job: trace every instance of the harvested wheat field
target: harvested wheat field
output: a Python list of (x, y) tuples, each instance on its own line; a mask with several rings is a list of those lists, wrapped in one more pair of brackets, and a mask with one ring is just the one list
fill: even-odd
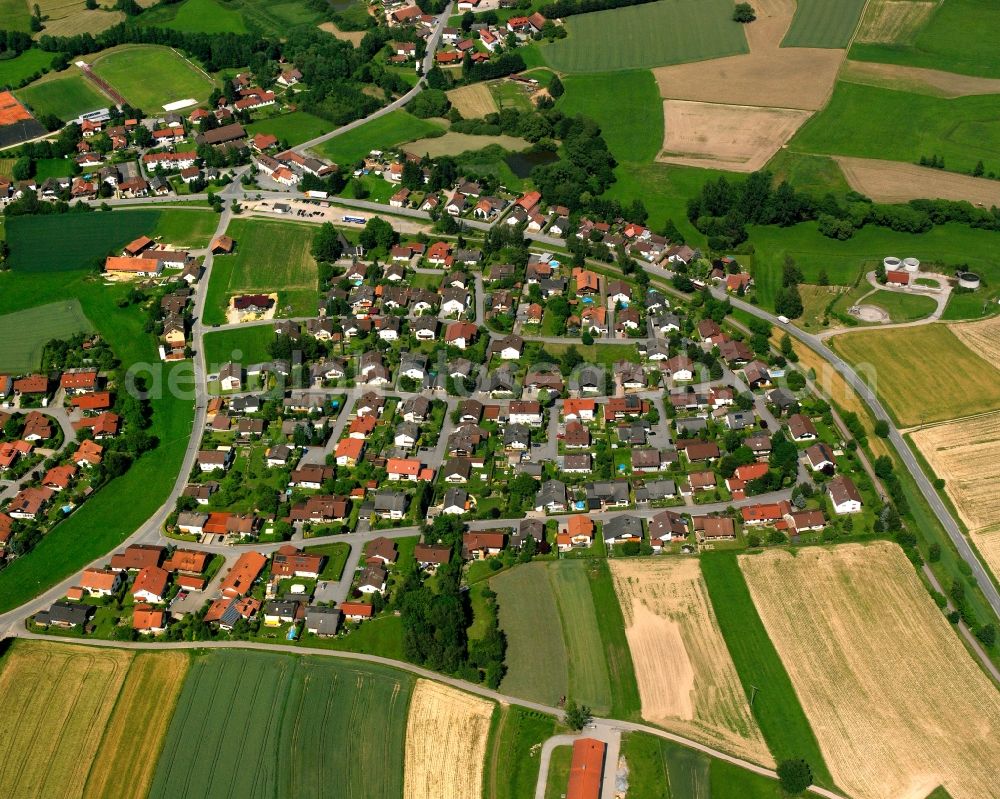
[(1000, 79), (976, 77), (930, 69), (860, 61), (846, 61), (840, 77), (850, 82), (947, 98), (1000, 93)]
[[(89, 774), (84, 795), (89, 799), (143, 799), (148, 795), (157, 761), (189, 663), (188, 655), (180, 652), (146, 653), (135, 656)], [(128, 779), (123, 781), (121, 776), (128, 774)]]
[(461, 114), (466, 119), (478, 118), (498, 111), (494, 97), (486, 83), (478, 83), (447, 91), (448, 98), (452, 104)]
[(478, 799), (482, 794), (482, 772), (494, 703), (429, 680), (419, 679), (412, 696), (407, 722), (405, 748), (404, 799), (438, 799), (442, 797), (462, 797), (466, 799)]
[(910, 44), (922, 26), (931, 16), (939, 3), (934, 0), (927, 1), (909, 0), (869, 0), (854, 40), (860, 43), (895, 44)]
[(842, 50), (806, 48), (781, 48), (780, 44), (791, 22), (795, 7), (794, 0), (761, 0), (753, 4), (759, 18), (752, 24), (744, 27), (750, 52), (746, 54), (672, 66), (658, 67), (653, 70), (663, 98), (717, 103), (816, 110), (825, 105), (832, 91), (844, 54)]
[(120, 11), (108, 11), (96, 10), (80, 10), (71, 15), (55, 20), (46, 21), (43, 34), (55, 37), (68, 37), (86, 34), (97, 34), (125, 20), (125, 14)]
[(856, 799), (922, 799), (941, 784), (953, 799), (984, 799), (1000, 797), (995, 765), (1000, 762), (1000, 693), (972, 659), (916, 575), (914, 568), (896, 544), (881, 542), (868, 545), (850, 544), (828, 549), (810, 546), (794, 555), (778, 550), (738, 558), (754, 603), (794, 685), (836, 784)]
[(1000, 182), (984, 178), (978, 178), (902, 162), (841, 156), (834, 156), (852, 189), (868, 196), (877, 202), (890, 203), (905, 203), (912, 199), (922, 198), (952, 200), (965, 200), (988, 208), (1000, 204)]
[(707, 168), (726, 169), (741, 172), (752, 172), (761, 169), (811, 115), (808, 111), (779, 108), (766, 108), (673, 100), (665, 100), (664, 105), (665, 128), (663, 150), (656, 160), (660, 162)]
[(336, 38), (352, 43), (356, 47), (359, 45), (367, 31), (343, 31), (333, 22), (323, 22), (318, 27), (322, 30), (331, 34)]
[(0, 749), (4, 754), (0, 766), (0, 796), (27, 799), (31, 797), (82, 797), (90, 767), (132, 659), (132, 654), (118, 650), (96, 650), (91, 647), (18, 641), (7, 658), (0, 676), (0, 694), (4, 699), (4, 712), (0, 719)]
[(911, 433), (912, 440), (931, 467), (935, 475), (945, 481), (945, 490), (994, 574), (1000, 576), (1000, 493), (996, 490), (1000, 481), (1000, 412), (919, 429)]
[(1000, 369), (1000, 317), (994, 317), (972, 322), (950, 325), (951, 331), (972, 351), (996, 368)]
[(667, 559), (612, 559), (609, 565), (622, 610), (642, 705), (643, 719), (765, 765), (773, 765), (773, 760), (754, 719), (711, 605), (697, 558)]

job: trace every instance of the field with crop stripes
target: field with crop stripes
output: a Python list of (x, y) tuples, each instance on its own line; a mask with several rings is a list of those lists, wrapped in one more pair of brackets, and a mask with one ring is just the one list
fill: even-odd
[(150, 792), (150, 797), (239, 797), (243, 799), (278, 796), (397, 798), (402, 792), (403, 739), (412, 679), (393, 670), (371, 666), (357, 667), (316, 658), (300, 658), (252, 652), (214, 652), (196, 658), (179, 700)]
[(792, 24), (781, 45), (788, 47), (842, 48), (849, 44), (867, 0), (798, 0)]

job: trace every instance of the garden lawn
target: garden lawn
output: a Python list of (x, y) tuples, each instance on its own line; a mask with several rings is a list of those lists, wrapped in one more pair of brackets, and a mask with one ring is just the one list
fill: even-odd
[(125, 97), (134, 107), (141, 108), (150, 114), (160, 111), (164, 105), (176, 101), (191, 98), (199, 102), (204, 102), (215, 87), (211, 77), (171, 48), (149, 45), (124, 46), (99, 56), (91, 62), (94, 72)]
[(39, 369), (44, 345), (51, 339), (66, 339), (77, 333), (90, 331), (94, 328), (84, 314), (78, 300), (71, 299), (11, 313), (0, 316), (0, 338), (4, 343), (0, 358), (0, 372), (17, 374)]
[(795, 14), (791, 25), (782, 42), (782, 47), (844, 48), (850, 43), (868, 0), (797, 0)]
[[(0, 86), (17, 85), (23, 80), (50, 67), (56, 54), (33, 48), (22, 53), (15, 58), (0, 60)], [(0, 2), (0, 10), (4, 3)], [(0, 12), (1, 17), (4, 12)], [(22, 1), (21, 5), (25, 5)]]
[(864, 304), (869, 304), (877, 306), (889, 313), (892, 322), (897, 323), (914, 321), (925, 318), (931, 315), (938, 305), (936, 301), (932, 296), (907, 294), (898, 292), (880, 291), (864, 299)]
[(513, 705), (500, 705), (495, 712), (500, 717), (495, 719), (491, 732), (491, 739), (487, 750), (488, 758), (484, 768), (483, 796), (493, 799), (517, 799), (532, 796), (537, 781), (540, 762), (539, 745), (555, 733), (556, 723), (552, 717)]
[(444, 130), (441, 124), (418, 118), (403, 110), (395, 110), (327, 141), (316, 148), (321, 154), (341, 165), (353, 164), (364, 157), (373, 149), (390, 149), (406, 142), (424, 138)]
[(996, 31), (1000, 29), (1000, 6), (993, 0), (947, 0), (938, 6), (911, 46), (868, 44), (854, 44), (849, 53), (851, 59), (880, 62), (935, 69), (985, 77), (1000, 77), (1000, 61), (996, 56)]
[(206, 333), (204, 337), (205, 358), (210, 372), (215, 372), (221, 365), (231, 361), (239, 363), (257, 363), (270, 359), (267, 347), (275, 338), (274, 327), (270, 323), (241, 327)]
[(994, 410), (1000, 406), (1000, 371), (967, 347), (945, 324), (929, 324), (910, 328), (874, 329), (840, 335), (830, 340), (836, 351), (855, 367), (863, 366), (859, 373), (874, 383), (873, 387), (902, 427), (957, 418)]
[(305, 550), (308, 554), (317, 555), (323, 555), (327, 558), (319, 577), (320, 580), (339, 580), (343, 572), (350, 550), (350, 545), (342, 542), (337, 542), (331, 544), (309, 547)]
[(218, 256), (214, 259), (205, 312), (206, 324), (220, 324), (225, 321), (225, 309), (231, 295), (242, 292), (278, 292), (281, 306), (292, 305), (292, 315), (306, 315), (314, 313), (318, 297), (318, 267), (309, 250), (316, 231), (314, 226), (264, 220), (234, 219), (226, 232), (238, 242), (237, 251), (234, 255)]
[(331, 123), (327, 121), (303, 111), (298, 111), (274, 117), (259, 119), (245, 127), (251, 136), (257, 133), (267, 133), (277, 136), (279, 140), (286, 143), (289, 147), (293, 147), (326, 133), (333, 127)]
[[(913, 235), (867, 225), (847, 241), (832, 240), (818, 233), (815, 223), (804, 223), (786, 228), (771, 226), (749, 228), (750, 238), (756, 249), (753, 272), (756, 292), (762, 307), (772, 308), (775, 292), (780, 288), (782, 267), (786, 254), (792, 256), (802, 271), (806, 283), (818, 283), (821, 272), (825, 270), (830, 284), (852, 286), (863, 270), (871, 270), (887, 255), (919, 258), (926, 269), (948, 273), (958, 264), (968, 264), (969, 268), (980, 273), (989, 285), (1000, 288), (1000, 255), (997, 250), (1000, 238), (997, 233), (955, 224), (937, 226), (926, 233)], [(988, 290), (982, 289), (973, 296), (979, 296), (980, 302)]]
[(568, 37), (538, 48), (540, 53), (549, 66), (563, 72), (609, 72), (704, 60), (748, 52), (748, 47), (741, 25), (732, 20), (732, 3), (728, 0), (664, 0), (658, 2), (570, 16), (565, 22)]
[[(980, 95), (948, 99), (841, 81), (836, 86), (829, 105), (802, 127), (788, 145), (791, 150), (812, 153), (876, 158), (915, 163), (923, 156), (939, 155), (949, 169), (970, 172), (981, 159), (988, 171), (1000, 170), (1000, 95)], [(886, 120), (905, 120), (905, 124), (886, 124)]]
[(69, 121), (87, 112), (106, 107), (112, 102), (97, 90), (79, 73), (70, 72), (64, 76), (42, 80), (16, 91), (16, 96), (37, 116), (51, 114), (64, 121)]
[(751, 598), (734, 552), (715, 552), (702, 554), (701, 566), (714, 610), (731, 656), (748, 697), (753, 695), (755, 686), (759, 690), (751, 707), (776, 762), (791, 758), (805, 758), (811, 767), (817, 783), (828, 786), (832, 783), (817, 742), (786, 671), (765, 629)]
[(295, 657), (246, 651), (204, 653), (194, 661), (178, 702), (150, 793), (151, 799), (181, 795), (188, 797), (306, 796), (340, 795), (392, 799), (402, 794), (403, 748), (408, 706), (413, 680), (409, 675), (384, 667), (342, 663), (330, 658)]

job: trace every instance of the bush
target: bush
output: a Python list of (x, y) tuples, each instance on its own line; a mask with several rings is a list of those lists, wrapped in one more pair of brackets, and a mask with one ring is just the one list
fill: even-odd
[(778, 777), (782, 788), (787, 792), (793, 794), (799, 794), (806, 790), (812, 783), (813, 778), (811, 768), (804, 759), (789, 759), (781, 762), (777, 768)]

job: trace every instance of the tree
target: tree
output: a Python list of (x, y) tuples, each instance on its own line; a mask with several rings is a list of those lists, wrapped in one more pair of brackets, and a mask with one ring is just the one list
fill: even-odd
[(797, 285), (793, 284), (784, 287), (778, 291), (775, 300), (775, 312), (779, 315), (784, 316), (790, 319), (798, 318), (803, 314), (804, 308), (799, 290)]
[(392, 247), (396, 240), (396, 234), (390, 223), (378, 217), (374, 216), (369, 219), (359, 237), (359, 241), (366, 250), (380, 249), (387, 252)]
[(745, 24), (752, 22), (756, 19), (756, 12), (749, 3), (743, 2), (737, 4), (734, 9), (732, 19), (737, 22)]
[(565, 722), (571, 729), (579, 731), (591, 720), (592, 716), (591, 709), (585, 705), (578, 705), (574, 699), (569, 699), (565, 705)]
[(984, 175), (985, 169), (983, 160), (979, 160), (972, 171), (972, 175), (976, 177), (980, 177)]
[(558, 98), (562, 96), (565, 90), (561, 81), (557, 75), (553, 75), (548, 84), (548, 93), (554, 98)]
[(327, 222), (321, 226), (313, 241), (311, 252), (316, 260), (322, 262), (335, 262), (343, 252), (340, 241), (340, 235), (331, 223)]
[(881, 438), (888, 438), (890, 431), (890, 429), (888, 421), (884, 419), (880, 419), (875, 422), (874, 431), (877, 436)]
[(793, 794), (800, 794), (811, 785), (813, 780), (811, 768), (804, 759), (789, 759), (781, 762), (777, 768), (778, 778), (783, 789), (787, 792)]

